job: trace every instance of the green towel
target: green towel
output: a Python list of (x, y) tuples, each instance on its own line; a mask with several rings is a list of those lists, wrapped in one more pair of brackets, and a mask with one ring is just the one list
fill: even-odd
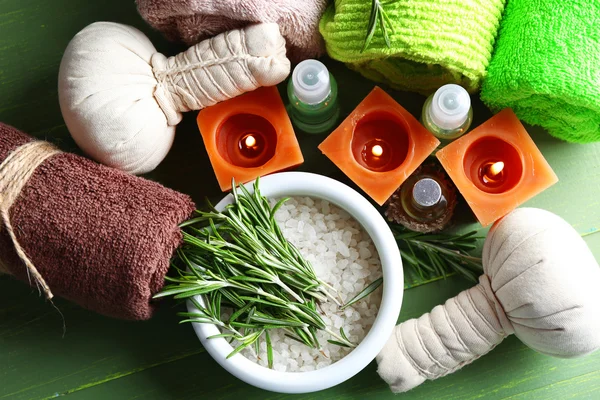
[(482, 88), (481, 98), (490, 108), (497, 110), (507, 107), (512, 108), (520, 119), (531, 124), (542, 126), (552, 135), (567, 141), (584, 143), (600, 140), (600, 0), (509, 0), (501, 25), (495, 51)]
[(344, 62), (370, 79), (388, 84), (395, 88), (429, 94), (446, 83), (457, 83), (472, 92), (478, 89), (490, 60), (495, 38), (504, 6), (505, 0), (394, 0), (383, 2), (383, 7), (391, 22), (394, 32), (388, 27), (391, 47), (386, 46), (379, 21), (374, 36), (368, 48), (361, 53), (367, 32), (372, 0), (337, 0), (326, 11), (320, 22), (320, 30), (325, 39), (328, 53), (333, 58)]

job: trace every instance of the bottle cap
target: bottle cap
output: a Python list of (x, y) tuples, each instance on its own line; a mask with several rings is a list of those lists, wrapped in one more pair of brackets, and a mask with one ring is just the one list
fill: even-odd
[(317, 104), (325, 100), (331, 91), (331, 87), (329, 73), (325, 65), (317, 60), (309, 59), (298, 64), (293, 71), (292, 78), (294, 93), (301, 102), (308, 104)]
[(442, 195), (442, 191), (441, 187), (438, 182), (433, 179), (429, 178), (423, 178), (416, 182), (413, 188), (413, 198), (416, 204), (424, 208), (433, 206), (437, 204), (441, 199)]
[(458, 128), (466, 121), (471, 105), (470, 97), (467, 91), (461, 86), (454, 84), (447, 84), (438, 89), (435, 93), (432, 100), (430, 110), (430, 117), (433, 123), (439, 127), (446, 130), (450, 130)]

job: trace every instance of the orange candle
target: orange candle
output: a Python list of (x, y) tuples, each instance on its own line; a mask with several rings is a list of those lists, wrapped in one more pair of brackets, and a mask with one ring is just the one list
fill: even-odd
[(319, 149), (364, 191), (381, 206), (404, 181), (427, 157), (441, 143), (428, 131), (406, 110), (395, 101), (379, 87), (375, 87), (371, 92), (342, 123), (337, 129), (333, 132), (319, 145)]
[(303, 159), (299, 145), (283, 103), (276, 87), (264, 87), (199, 111), (197, 122), (213, 168), (221, 189), (225, 191), (231, 189), (232, 178), (238, 183), (245, 183), (264, 175), (291, 168), (302, 163)]
[(436, 155), (446, 171), (466, 200), (483, 226), (487, 226), (558, 181), (557, 177), (521, 123), (511, 109), (505, 109), (469, 133), (438, 151)]

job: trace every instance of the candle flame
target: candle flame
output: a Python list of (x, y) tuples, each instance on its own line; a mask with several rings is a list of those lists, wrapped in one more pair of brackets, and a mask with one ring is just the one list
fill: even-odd
[(496, 162), (489, 167), (489, 172), (492, 177), (494, 177), (501, 173), (503, 170), (505, 165), (504, 162), (500, 161), (498, 162)]
[(246, 147), (251, 148), (255, 146), (256, 144), (256, 139), (253, 135), (249, 135), (245, 138), (245, 142)]
[(371, 149), (373, 156), (379, 157), (383, 154), (383, 150), (382, 146), (378, 145), (374, 145)]

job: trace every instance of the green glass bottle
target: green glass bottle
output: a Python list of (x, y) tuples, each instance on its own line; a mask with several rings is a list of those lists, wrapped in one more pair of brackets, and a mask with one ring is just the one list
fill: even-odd
[(310, 59), (299, 63), (294, 70), (287, 89), (289, 102), (287, 108), (288, 113), (295, 127), (304, 132), (312, 134), (326, 133), (332, 129), (339, 118), (340, 112), (337, 97), (337, 82), (322, 62)]

